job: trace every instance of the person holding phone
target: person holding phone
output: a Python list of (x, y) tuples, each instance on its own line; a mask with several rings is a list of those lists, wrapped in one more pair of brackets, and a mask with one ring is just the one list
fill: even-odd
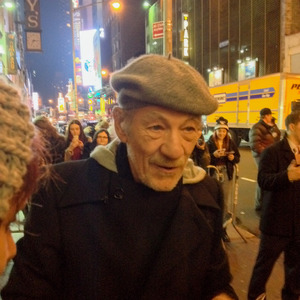
[(66, 132), (66, 139), (67, 147), (66, 147), (64, 160), (66, 161), (73, 160), (78, 160), (82, 159), (84, 145), (88, 142), (87, 138), (84, 133), (83, 128), (79, 120), (75, 119), (74, 119), (69, 122), (68, 128)]
[(217, 123), (214, 129), (214, 132), (209, 139), (207, 143), (209, 151), (211, 158), (210, 164), (216, 166), (219, 171), (220, 175), (219, 179), (222, 183), (223, 190), (224, 194), (224, 207), (223, 230), (223, 241), (228, 242), (231, 240), (227, 234), (226, 228), (229, 223), (232, 219), (232, 214), (229, 209), (231, 209), (230, 204), (234, 194), (234, 187), (232, 183), (234, 172), (234, 165), (240, 162), (240, 154), (238, 148), (230, 137), (229, 132), (228, 122), (225, 118), (221, 117), (217, 121)]

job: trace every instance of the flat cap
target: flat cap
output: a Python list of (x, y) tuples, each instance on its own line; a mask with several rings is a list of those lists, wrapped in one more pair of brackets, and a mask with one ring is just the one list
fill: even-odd
[(198, 115), (207, 115), (212, 113), (218, 108), (218, 102), (210, 93), (206, 83), (201, 75), (192, 67), (180, 60), (170, 56), (168, 57), (153, 54), (149, 55), (143, 55), (136, 59), (120, 70), (112, 74), (110, 82), (112, 87), (118, 94), (118, 102), (120, 106), (126, 109), (132, 109), (145, 106), (154, 105), (171, 109), (175, 111)]

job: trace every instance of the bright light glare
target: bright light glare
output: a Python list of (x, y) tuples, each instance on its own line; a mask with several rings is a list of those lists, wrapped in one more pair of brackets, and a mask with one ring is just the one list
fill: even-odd
[(112, 7), (117, 10), (120, 9), (121, 5), (119, 1), (115, 1), (112, 3)]
[(5, 7), (9, 9), (14, 8), (14, 5), (12, 1), (5, 1), (4, 4)]
[(143, 2), (143, 7), (146, 8), (150, 7), (152, 5), (148, 2), (150, 1), (147, 1), (147, 0)]

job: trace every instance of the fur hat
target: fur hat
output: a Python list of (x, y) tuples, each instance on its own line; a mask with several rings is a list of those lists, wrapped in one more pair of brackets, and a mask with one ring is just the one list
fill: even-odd
[(214, 130), (220, 129), (221, 128), (226, 129), (228, 131), (229, 129), (228, 124), (228, 120), (222, 117), (221, 116), (218, 120), (217, 118), (216, 124), (217, 123), (215, 127), (214, 126)]
[(21, 96), (15, 88), (8, 84), (1, 77), (0, 82), (0, 145), (0, 219), (5, 216), (10, 206), (9, 202), (12, 198), (19, 190), (23, 184), (23, 178), (27, 171), (27, 167), (32, 157), (31, 146), (34, 133), (34, 127), (30, 120), (30, 115), (28, 107), (21, 102)]
[(111, 86), (118, 94), (118, 101), (120, 106), (126, 109), (130, 109), (152, 105), (160, 106), (171, 109), (175, 111), (198, 115), (207, 115), (212, 113), (218, 108), (218, 102), (210, 93), (206, 83), (201, 75), (193, 68), (182, 61), (171, 56), (167, 57), (152, 54), (150, 55), (144, 55), (134, 60), (122, 69), (112, 74), (111, 79)]

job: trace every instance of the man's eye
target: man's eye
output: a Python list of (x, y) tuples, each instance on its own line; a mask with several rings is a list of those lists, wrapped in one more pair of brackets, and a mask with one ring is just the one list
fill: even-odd
[(196, 132), (196, 128), (195, 127), (189, 126), (190, 127), (186, 127), (185, 126), (184, 131), (189, 132)]
[(160, 125), (154, 125), (150, 127), (151, 130), (156, 131), (162, 130), (162, 126)]

